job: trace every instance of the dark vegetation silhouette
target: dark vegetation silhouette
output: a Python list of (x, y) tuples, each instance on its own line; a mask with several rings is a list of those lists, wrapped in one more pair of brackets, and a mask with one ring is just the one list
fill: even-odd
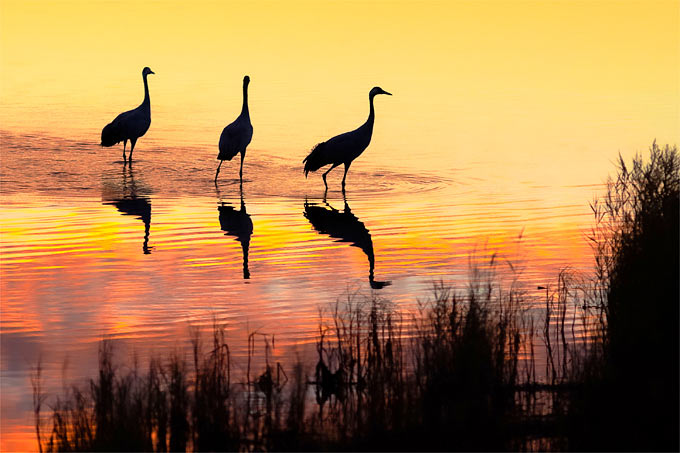
[[(240, 211), (226, 203), (221, 201), (218, 206), (220, 226), (225, 235), (233, 236), (241, 244), (243, 257), (243, 279), (250, 279), (250, 273), (248, 264), (250, 239), (253, 232), (253, 222), (246, 210), (246, 206), (243, 195), (243, 188), (241, 183), (240, 188)], [(218, 199), (220, 199), (218, 189)]]
[(143, 136), (149, 129), (151, 121), (150, 99), (147, 78), (149, 74), (155, 74), (150, 68), (145, 67), (142, 72), (144, 87), (144, 98), (142, 104), (134, 109), (120, 114), (110, 123), (103, 128), (101, 136), (101, 146), (108, 147), (113, 146), (122, 141), (124, 144), (123, 154), (124, 162), (126, 162), (126, 157), (125, 148), (128, 140), (130, 140), (131, 146), (129, 157), (130, 165), (132, 162), (132, 156), (135, 145), (139, 137)]
[(353, 214), (345, 197), (343, 197), (344, 205), (344, 211), (339, 211), (334, 208), (324, 200), (326, 207), (313, 204), (306, 201), (304, 207), (304, 215), (309, 221), (315, 230), (322, 234), (325, 234), (342, 242), (349, 242), (351, 246), (359, 247), (367, 256), (369, 263), (369, 282), (372, 289), (380, 289), (385, 286), (390, 285), (390, 281), (378, 281), (374, 280), (375, 259), (371, 235), (365, 225)]
[(676, 147), (660, 147), (654, 142), (647, 160), (638, 154), (629, 166), (619, 158), (617, 177), (608, 179), (606, 195), (591, 205), (597, 221), (591, 237), (596, 252), (598, 284), (597, 296), (606, 322), (600, 348), (591, 351), (584, 366), (583, 384), (570, 403), (570, 450), (678, 451), (680, 422), (679, 323), (680, 315), (679, 266), (680, 160)]
[(379, 87), (373, 87), (369, 93), (369, 102), (370, 110), (369, 115), (365, 123), (355, 130), (341, 134), (330, 139), (315, 146), (307, 157), (303, 160), (305, 177), (307, 177), (309, 171), (314, 172), (325, 166), (330, 164), (331, 166), (322, 176), (326, 190), (328, 187), (326, 180), (326, 175), (337, 166), (344, 163), (344, 174), (342, 182), (342, 187), (344, 191), (347, 173), (353, 161), (367, 148), (371, 141), (375, 117), (374, 102), (374, 96), (381, 94), (392, 95)]
[(221, 134), (219, 144), (219, 153), (217, 158), (220, 162), (217, 169), (215, 177), (215, 183), (219, 174), (220, 168), (224, 160), (230, 161), (233, 157), (240, 153), (241, 159), (239, 174), (240, 180), (242, 180), (243, 163), (245, 156), (247, 146), (251, 142), (253, 133), (253, 128), (250, 120), (248, 104), (248, 86), (250, 82), (250, 78), (246, 75), (243, 80), (243, 101), (241, 113), (232, 123), (225, 127)]
[(151, 200), (146, 196), (141, 194), (135, 181), (132, 166), (124, 166), (121, 184), (113, 190), (106, 190), (102, 195), (102, 204), (115, 206), (123, 215), (130, 215), (135, 216), (142, 220), (144, 224), (144, 237), (142, 249), (144, 254), (150, 254), (153, 247), (149, 247), (148, 243), (150, 234), (151, 214)]
[(457, 290), (438, 284), (417, 313), (402, 313), (375, 293), (366, 298), (351, 294), (320, 314), (316, 365), (295, 362), (288, 367), (271, 361), (275, 338), (255, 332), (249, 336), (246, 366), (235, 366), (222, 326), (214, 325), (210, 345), (202, 346), (200, 334), (193, 335), (191, 364), (178, 355), (150, 360), (147, 371), (114, 366), (112, 342), (101, 342), (98, 374), (87, 388), (72, 387), (50, 404), (53, 413), (46, 422), (40, 412), (45, 403), (39, 365), (32, 379), (38, 440), (42, 451), (132, 450), (177, 451), (344, 451), (661, 450), (678, 451), (678, 203), (680, 184), (678, 149), (653, 145), (647, 162), (637, 157), (629, 169), (621, 160), (618, 177), (609, 182), (609, 193), (592, 205), (597, 219), (592, 235), (598, 271), (594, 280), (563, 270), (554, 285), (538, 288), (546, 293), (540, 310), (518, 280), (503, 286), (493, 275), (495, 259), (473, 272), (466, 288)]

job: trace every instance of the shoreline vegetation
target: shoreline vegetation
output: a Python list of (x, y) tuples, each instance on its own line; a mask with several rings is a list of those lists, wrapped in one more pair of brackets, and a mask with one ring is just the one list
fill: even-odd
[(178, 354), (151, 359), (147, 368), (114, 366), (112, 342), (100, 342), (98, 374), (84, 387), (73, 386), (57, 397), (49, 397), (42, 391), (41, 368), (38, 363), (32, 377), (36, 434), (39, 451), (456, 451), (554, 450), (678, 451), (679, 447), (679, 374), (678, 319), (680, 158), (676, 147), (652, 145), (648, 157), (636, 156), (629, 166), (620, 157), (616, 177), (607, 181), (607, 194), (590, 204), (596, 220), (588, 237), (594, 248), (596, 272), (587, 278), (562, 271), (554, 288), (546, 288), (541, 307), (533, 306), (517, 285), (503, 286), (481, 269), (463, 290), (437, 284), (416, 315), (402, 313), (374, 294), (370, 298), (346, 297), (320, 318), (316, 347), (317, 363), (272, 363), (274, 338), (254, 332), (249, 336), (245, 372), (236, 372), (223, 326), (215, 324), (208, 343), (196, 333), (190, 360)]

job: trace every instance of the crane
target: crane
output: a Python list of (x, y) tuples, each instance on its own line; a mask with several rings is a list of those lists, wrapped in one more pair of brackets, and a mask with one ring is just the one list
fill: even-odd
[(127, 162), (125, 150), (128, 139), (131, 143), (131, 147), (129, 155), (129, 162), (132, 163), (132, 155), (137, 139), (142, 136), (148, 131), (151, 122), (150, 99), (147, 78), (149, 74), (156, 74), (148, 67), (144, 67), (142, 73), (145, 94), (144, 99), (141, 105), (134, 109), (120, 114), (110, 123), (103, 128), (101, 136), (101, 146), (109, 147), (123, 141), (124, 145), (123, 154), (124, 162)]
[(392, 95), (379, 87), (373, 87), (369, 93), (369, 100), (370, 110), (368, 118), (365, 123), (355, 130), (338, 135), (324, 142), (317, 144), (303, 161), (305, 178), (311, 170), (311, 173), (327, 165), (333, 165), (323, 175), (324, 184), (327, 190), (326, 175), (332, 170), (340, 164), (344, 164), (344, 174), (342, 182), (342, 187), (344, 192), (347, 173), (353, 161), (367, 148), (370, 143), (372, 135), (375, 116), (374, 105), (374, 96), (381, 94)]
[(220, 160), (215, 177), (215, 184), (219, 174), (220, 168), (224, 160), (231, 160), (236, 154), (241, 153), (241, 159), (239, 177), (242, 182), (243, 159), (244, 160), (246, 149), (252, 138), (253, 132), (253, 128), (250, 119), (248, 105), (248, 86), (250, 82), (250, 78), (247, 74), (243, 80), (243, 103), (240, 115), (232, 123), (225, 127), (220, 137), (219, 146), (219, 153), (217, 159)]

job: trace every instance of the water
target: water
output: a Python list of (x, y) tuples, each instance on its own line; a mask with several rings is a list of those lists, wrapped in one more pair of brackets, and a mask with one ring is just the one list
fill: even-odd
[[(464, 287), (473, 266), (484, 266), (494, 257), (499, 280), (520, 279), (530, 303), (544, 294), (535, 287), (553, 283), (562, 267), (587, 272), (592, 268), (592, 254), (586, 238), (593, 220), (588, 204), (598, 193), (619, 152), (626, 158), (648, 147), (655, 137), (661, 144), (678, 142), (677, 14), (671, 3), (518, 4), (514, 2), (272, 3), (51, 3), (3, 2), (0, 6), (0, 309), (1, 450), (35, 450), (29, 372), (42, 359), (48, 392), (57, 393), (64, 383), (81, 382), (95, 371), (98, 341), (113, 338), (122, 357), (133, 352), (143, 357), (186, 347), (190, 326), (209, 327), (215, 319), (226, 324), (237, 354), (252, 330), (276, 334), (275, 356), (281, 360), (307, 352), (316, 332), (319, 309), (350, 293), (368, 297), (372, 291), (408, 312), (440, 281)], [(376, 97), (376, 121), (372, 144), (349, 170), (346, 197), (340, 192), (341, 168), (331, 172), (326, 196), (319, 173), (303, 178), (302, 160), (315, 143), (361, 125), (368, 113), (368, 91), (377, 84), (394, 95)], [(151, 129), (138, 142), (133, 166), (123, 165), (121, 147), (99, 148), (100, 129), (119, 113), (142, 102), (141, 68), (150, 65)], [(213, 184), (219, 133), (240, 112), (241, 79), (250, 74), (250, 110), (255, 133), (245, 161), (243, 188), (238, 183), (238, 158), (222, 166), (219, 185)]]
[[(413, 310), (437, 280), (465, 286), (472, 264), (486, 265), (495, 253), (501, 278), (520, 277), (528, 289), (554, 280), (561, 267), (588, 270), (591, 265), (590, 250), (583, 236), (591, 217), (586, 202), (596, 187), (544, 187), (521, 183), (514, 192), (488, 194), (489, 181), (468, 169), (440, 174), (413, 174), (355, 165), (349, 175), (346, 197), (339, 191), (341, 172), (328, 178), (331, 187), (324, 201), (323, 183), (317, 173), (305, 181), (298, 162), (289, 162), (253, 148), (247, 155), (243, 187), (237, 181), (238, 163), (225, 164), (217, 188), (214, 184), (214, 149), (159, 148), (142, 140), (132, 167), (118, 159), (119, 150), (102, 149), (85, 136), (77, 140), (3, 133), (2, 200), (2, 342), (3, 428), (18, 441), (31, 432), (29, 371), (42, 359), (49, 389), (57, 391), (63, 379), (78, 380), (90, 376), (96, 363), (97, 342), (105, 337), (116, 339), (121, 353), (134, 351), (142, 357), (187, 345), (190, 326), (210, 326), (214, 319), (225, 323), (238, 352), (249, 332), (256, 330), (276, 335), (278, 358), (306, 352), (317, 331), (318, 311), (350, 293), (369, 295), (371, 291), (396, 303), (400, 309)], [(544, 207), (542, 202), (563, 197), (581, 201)], [(246, 219), (253, 223), (250, 237)]]

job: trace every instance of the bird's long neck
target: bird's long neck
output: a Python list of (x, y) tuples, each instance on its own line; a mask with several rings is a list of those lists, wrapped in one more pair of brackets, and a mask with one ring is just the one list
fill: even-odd
[(248, 86), (245, 82), (243, 85), (243, 104), (241, 114), (243, 116), (248, 116), (249, 118), (248, 99)]
[(150, 108), (150, 100), (148, 84), (147, 79), (147, 74), (143, 74), (144, 89), (145, 93), (144, 98), (142, 105), (147, 108)]
[(369, 103), (370, 109), (368, 118), (364, 126), (368, 128), (371, 132), (374, 124), (375, 113), (374, 106), (374, 96), (369, 96)]

